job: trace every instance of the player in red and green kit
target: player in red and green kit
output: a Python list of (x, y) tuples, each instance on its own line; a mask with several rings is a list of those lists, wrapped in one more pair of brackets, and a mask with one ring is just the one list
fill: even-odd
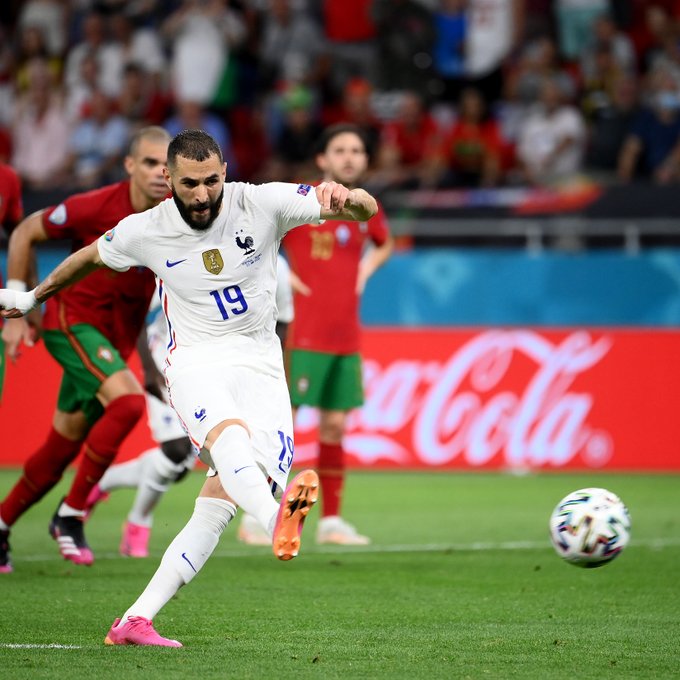
[[(318, 466), (322, 505), (316, 542), (349, 545), (363, 545), (371, 542), (339, 515), (345, 474), (344, 452), (342, 442), (349, 411), (363, 404), (359, 310), (360, 296), (368, 279), (390, 256), (393, 245), (384, 211), (380, 210), (369, 222), (327, 222), (318, 226), (306, 225), (288, 232), (282, 244), (293, 272), (299, 279), (294, 296), (294, 319), (289, 328), (286, 349), (286, 370), (293, 408), (306, 405), (318, 408), (320, 413)], [(350, 124), (339, 124), (326, 129), (322, 136), (316, 161), (326, 181), (335, 181), (351, 188), (356, 187), (368, 167), (366, 144), (360, 129)], [(248, 531), (238, 533), (245, 542), (259, 543), (256, 534), (250, 542)], [(311, 190), (307, 185), (300, 185), (298, 191)]]
[[(8, 165), (0, 163), (0, 225), (4, 230), (7, 237), (23, 218), (23, 210), (20, 179), (16, 172)], [(4, 343), (0, 336), (0, 402), (2, 397), (5, 369), (5, 360)], [(16, 283), (10, 280), (7, 284), (6, 288), (12, 288)], [(0, 287), (3, 287), (2, 276), (0, 272)]]
[[(64, 371), (56, 409), (50, 431), (44, 443), (25, 463), (22, 476), (0, 504), (0, 571), (11, 571), (8, 542), (9, 530), (19, 517), (56, 485), (69, 463), (75, 459), (84, 443), (84, 454), (68, 494), (60, 504), (50, 524), (50, 532), (57, 542), (62, 556), (76, 564), (91, 565), (94, 557), (85, 540), (83, 528), (87, 497), (115, 457), (122, 442), (145, 412), (144, 390), (126, 364), (141, 331), (155, 286), (154, 275), (146, 268), (134, 268), (122, 274), (100, 269), (47, 301), (43, 322), (45, 345)], [(72, 196), (59, 205), (32, 214), (15, 229), (10, 240), (7, 277), (17, 285), (26, 283), (33, 244), (52, 239), (72, 239), (74, 251), (93, 242), (127, 216), (153, 207), (167, 196), (168, 188), (163, 176), (170, 136), (161, 127), (150, 127), (139, 130), (132, 139), (124, 164), (130, 179), (100, 189)], [(7, 320), (3, 332), (9, 358), (15, 358), (26, 331), (22, 318)]]

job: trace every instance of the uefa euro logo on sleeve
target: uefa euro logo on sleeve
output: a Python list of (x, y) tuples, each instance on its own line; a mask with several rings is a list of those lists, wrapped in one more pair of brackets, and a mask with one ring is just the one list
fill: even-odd
[(300, 184), (297, 189), (297, 193), (301, 195), (306, 196), (312, 188), (311, 185), (304, 184)]
[(108, 242), (112, 241), (115, 233), (115, 228), (114, 228), (104, 233), (104, 239)]

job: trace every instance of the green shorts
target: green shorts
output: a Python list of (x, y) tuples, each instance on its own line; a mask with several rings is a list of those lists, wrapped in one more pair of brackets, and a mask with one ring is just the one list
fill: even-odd
[(89, 324), (75, 324), (65, 331), (57, 330), (45, 330), (43, 338), (47, 349), (64, 370), (58, 398), (58, 409), (67, 413), (72, 413), (79, 410), (83, 411), (89, 423), (93, 423), (103, 414), (103, 408), (96, 395), (102, 383), (111, 375), (127, 368), (125, 361), (121, 358), (116, 348), (99, 331)]
[(289, 350), (286, 354), (286, 373), (293, 406), (307, 405), (327, 410), (335, 410), (346, 411), (362, 405), (364, 400), (361, 365), (361, 358), (359, 354), (343, 355), (304, 350)]

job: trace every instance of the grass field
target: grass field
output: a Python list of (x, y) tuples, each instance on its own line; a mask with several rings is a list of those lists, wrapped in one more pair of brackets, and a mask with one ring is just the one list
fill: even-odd
[[(314, 544), (315, 517), (310, 520), (300, 558), (288, 563), (277, 562), (268, 549), (241, 546), (230, 526), (206, 568), (154, 620), (161, 634), (183, 641), (183, 650), (103, 646), (108, 627), (141, 592), (168, 543), (188, 518), (203, 475), (197, 473), (170, 490), (157, 512), (149, 560), (122, 559), (116, 555), (120, 526), (133, 495), (121, 490), (97, 510), (88, 527), (88, 538), (97, 558), (92, 568), (74, 567), (61, 560), (45, 529), (66, 482), (17, 522), (12, 537), (15, 573), (0, 576), (0, 677), (7, 680), (26, 678), (499, 678), (680, 678), (680, 477), (612, 474), (507, 476), (498, 474), (376, 473), (352, 473), (347, 484), (346, 515), (375, 540), (368, 549), (323, 548)], [(553, 506), (567, 493), (583, 486), (604, 486), (622, 496), (633, 519), (633, 540), (622, 556), (602, 569), (581, 570), (558, 559), (547, 539), (547, 521)], [(4, 495), (18, 475), (16, 470), (0, 470), (0, 495)]]

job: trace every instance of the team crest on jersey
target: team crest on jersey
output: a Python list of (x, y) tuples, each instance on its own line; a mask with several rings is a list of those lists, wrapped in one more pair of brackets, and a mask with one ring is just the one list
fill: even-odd
[(299, 184), (297, 188), (297, 193), (301, 195), (306, 196), (312, 188), (310, 185), (304, 184)]
[(335, 234), (337, 242), (342, 246), (346, 245), (350, 238), (351, 234), (349, 227), (345, 224), (341, 224), (335, 229)]
[(239, 234), (243, 233), (243, 229), (238, 233), (235, 238), (235, 242), (240, 249), (244, 250), (244, 255), (250, 255), (255, 252), (254, 244), (254, 240), (252, 236), (246, 236), (242, 239)]
[(62, 225), (66, 223), (67, 217), (67, 213), (66, 206), (62, 203), (57, 206), (53, 212), (49, 215), (48, 221), (56, 225)]
[(218, 249), (212, 249), (202, 253), (203, 262), (205, 267), (208, 272), (217, 275), (222, 271), (224, 264), (222, 257)]
[(106, 363), (111, 363), (113, 360), (113, 354), (109, 348), (104, 346), (100, 346), (97, 351), (97, 357), (102, 360), (108, 362)]

